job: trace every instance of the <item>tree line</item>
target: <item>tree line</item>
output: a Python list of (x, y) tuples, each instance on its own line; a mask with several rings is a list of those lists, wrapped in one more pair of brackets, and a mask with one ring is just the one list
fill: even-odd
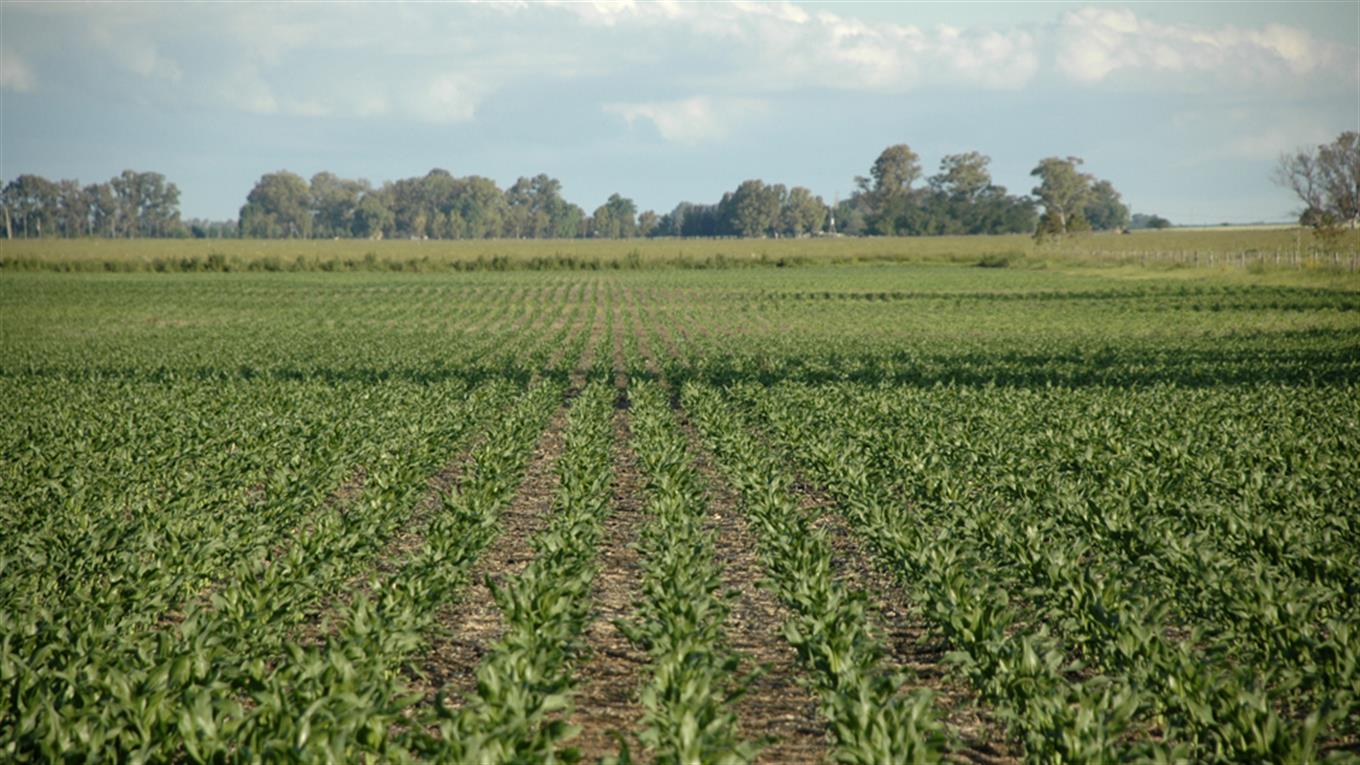
[(0, 204), (3, 208), (3, 224), (6, 238), (55, 236), (62, 237), (161, 237), (183, 235), (179, 209), (179, 190), (160, 173), (126, 170), (106, 182), (82, 186), (79, 181), (68, 179), (54, 181), (32, 174), (21, 175), (0, 189)]
[(1080, 158), (1045, 158), (1031, 173), (1040, 180), (1030, 196), (1013, 195), (991, 179), (988, 156), (975, 151), (944, 156), (936, 174), (924, 179), (919, 156), (904, 143), (884, 149), (847, 199), (830, 204), (807, 188), (747, 179), (713, 203), (682, 202), (668, 213), (640, 211), (634, 201), (615, 192), (591, 212), (562, 198), (560, 181), (545, 174), (520, 178), (505, 190), (484, 176), (458, 177), (443, 169), (378, 185), (321, 171), (309, 180), (286, 170), (264, 174), (250, 191), (236, 221), (180, 221), (178, 188), (159, 174), (127, 171), (106, 183), (82, 187), (78, 182), (23, 175), (5, 186), (2, 195), (6, 237), (77, 236), (168, 236), (280, 238), (395, 238), (410, 239), (708, 237), (795, 237), (815, 235), (920, 235), (1034, 233), (1041, 238), (1089, 230), (1118, 230), (1133, 223), (1169, 225), (1155, 215), (1133, 222), (1114, 185), (1079, 171)]

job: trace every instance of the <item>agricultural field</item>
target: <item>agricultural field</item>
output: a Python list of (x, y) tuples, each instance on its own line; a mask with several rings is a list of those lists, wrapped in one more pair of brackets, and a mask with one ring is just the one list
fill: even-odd
[(1360, 228), (1346, 231), (1338, 249), (1324, 249), (1311, 230), (1297, 227), (1233, 227), (1090, 233), (1037, 243), (1031, 235), (782, 238), (778, 239), (693, 238), (514, 240), (140, 239), (13, 239), (0, 246), (0, 271), (330, 271), (632, 270), (658, 268), (709, 269), (861, 263), (940, 263), (1009, 265), (1013, 267), (1096, 266), (1130, 265), (1164, 271), (1231, 270), (1314, 272), (1335, 276), (1360, 272)]
[(0, 761), (125, 762), (1188, 763), (1360, 763), (1360, 285), (1348, 272), (1087, 266), (975, 268), (981, 250), (953, 262), (805, 263), (796, 268), (631, 268), (404, 272), (64, 273), (0, 270)]

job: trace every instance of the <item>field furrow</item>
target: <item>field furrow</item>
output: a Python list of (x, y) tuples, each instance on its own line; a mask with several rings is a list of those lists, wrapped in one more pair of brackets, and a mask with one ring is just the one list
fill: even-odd
[(686, 445), (703, 484), (706, 509), (702, 527), (711, 537), (716, 561), (725, 590), (733, 595), (725, 625), (728, 645), (742, 658), (742, 668), (754, 673), (746, 683), (743, 693), (733, 703), (741, 729), (773, 739), (757, 755), (757, 763), (814, 763), (824, 761), (827, 754), (827, 730), (793, 646), (772, 630), (772, 626), (786, 624), (793, 618), (789, 610), (764, 584), (768, 576), (759, 558), (757, 536), (740, 508), (740, 499), (719, 473), (694, 426), (680, 409), (676, 412)]
[(511, 501), (496, 513), (492, 539), (482, 551), (469, 572), (468, 581), (456, 603), (439, 616), (443, 634), (436, 639), (421, 668), (432, 690), (445, 694), (451, 706), (457, 707), (476, 686), (476, 668), (505, 631), (504, 617), (492, 595), (493, 588), (518, 575), (533, 557), (532, 538), (545, 528), (559, 487), (558, 463), (562, 453), (569, 401), (557, 409), (534, 446), (522, 479)]
[(611, 451), (614, 455), (614, 477), (609, 514), (604, 518), (597, 546), (598, 571), (591, 584), (592, 617), (584, 632), (582, 651), (572, 672), (578, 683), (573, 711), (567, 721), (580, 729), (580, 736), (574, 743), (588, 762), (618, 751), (618, 736), (637, 745), (634, 737), (641, 712), (638, 693), (646, 656), (617, 629), (617, 622), (634, 619), (640, 597), (641, 552), (635, 548), (643, 519), (641, 475), (630, 437), (630, 413), (620, 409), (613, 414)]

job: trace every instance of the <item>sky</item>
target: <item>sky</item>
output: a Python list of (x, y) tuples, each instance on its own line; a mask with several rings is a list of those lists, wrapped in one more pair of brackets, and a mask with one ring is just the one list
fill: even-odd
[(846, 197), (885, 146), (906, 142), (931, 175), (944, 155), (976, 149), (991, 157), (994, 180), (1020, 194), (1036, 185), (1028, 173), (1043, 156), (1081, 156), (1084, 170), (1112, 182), (1134, 212), (1155, 213), (1182, 224), (1288, 220), (1299, 203), (1269, 179), (1280, 153), (1360, 130), (1360, 2), (1212, 3), (495, 3), (343, 4), (319, 3), (22, 3), (0, 0), (0, 179), (27, 173), (100, 182), (128, 168), (162, 173), (179, 186), (184, 218), (233, 219), (259, 176), (284, 168), (306, 177), (323, 170), (379, 183), (443, 168), (457, 175), (483, 174), (508, 187), (518, 177), (544, 172), (561, 180), (565, 197), (590, 211), (616, 191), (662, 213), (682, 201), (712, 202), (747, 178), (808, 187), (828, 201)]

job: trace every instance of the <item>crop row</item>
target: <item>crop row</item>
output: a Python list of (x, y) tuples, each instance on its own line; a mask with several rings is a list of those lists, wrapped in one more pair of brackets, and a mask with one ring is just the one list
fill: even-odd
[(571, 661), (580, 651), (580, 636), (590, 617), (590, 591), (595, 572), (594, 557), (603, 517), (609, 511), (612, 420), (614, 390), (597, 381), (584, 387), (568, 414), (563, 453), (558, 466), (559, 488), (547, 527), (531, 541), (535, 556), (522, 572), (502, 584), (487, 580), (504, 622), (504, 631), (476, 671), (477, 687), (462, 706), (452, 709), (438, 702), (428, 726), (434, 734), (418, 728), (411, 737), (413, 750), (430, 761), (457, 763), (553, 762), (574, 759), (574, 750), (564, 744), (575, 732), (562, 718), (571, 709)]
[(834, 758), (841, 763), (939, 762), (947, 748), (948, 738), (927, 690), (919, 688), (908, 693), (897, 692), (906, 677), (885, 667), (882, 644), (871, 627), (864, 597), (842, 586), (832, 567), (832, 552), (822, 533), (811, 526), (792, 494), (791, 481), (778, 459), (754, 439), (724, 404), (715, 390), (690, 383), (682, 391), (683, 404), (691, 412), (708, 446), (716, 453), (726, 475), (742, 496), (744, 507), (759, 530), (760, 551), (776, 592), (795, 614), (784, 626), (785, 636), (796, 649), (819, 695), (820, 707), (835, 740)]
[(724, 645), (724, 624), (729, 612), (729, 600), (714, 553), (712, 535), (703, 526), (707, 506), (701, 485), (663, 389), (656, 384), (636, 381), (629, 386), (631, 439), (645, 478), (647, 522), (638, 544), (643, 566), (642, 597), (638, 621), (619, 626), (650, 658), (650, 679), (642, 691), (643, 727), (639, 737), (655, 762), (671, 764), (748, 762), (754, 758), (762, 742), (743, 738), (731, 705), (743, 683), (734, 674), (740, 666), (739, 658)]

